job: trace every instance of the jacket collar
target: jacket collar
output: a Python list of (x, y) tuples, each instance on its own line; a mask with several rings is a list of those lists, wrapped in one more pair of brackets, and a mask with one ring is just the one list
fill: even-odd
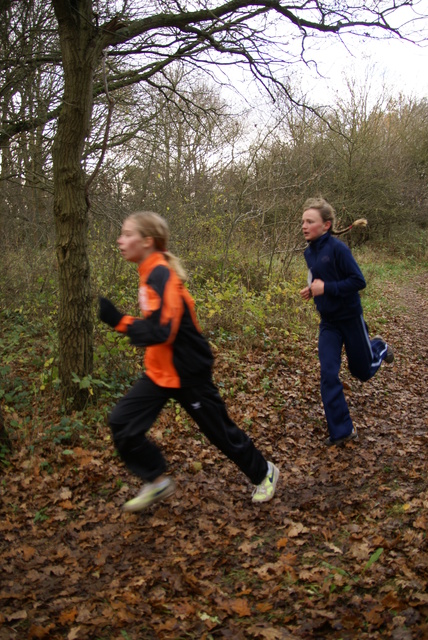
[(318, 252), (325, 244), (330, 239), (331, 235), (330, 231), (328, 231), (316, 239), (310, 242), (309, 241), (309, 246), (313, 251)]
[(157, 266), (168, 266), (168, 263), (162, 252), (156, 251), (146, 258), (138, 267), (138, 271), (141, 279), (145, 279), (153, 269)]

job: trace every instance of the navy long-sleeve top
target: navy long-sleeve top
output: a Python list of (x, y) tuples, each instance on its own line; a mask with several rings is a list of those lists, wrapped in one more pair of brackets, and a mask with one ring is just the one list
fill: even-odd
[(362, 309), (359, 291), (365, 288), (366, 284), (364, 277), (349, 248), (342, 242), (327, 232), (309, 244), (304, 253), (305, 258), (310, 272), (307, 283), (318, 278), (324, 282), (324, 294), (313, 298), (322, 319), (329, 321), (338, 321), (357, 317), (362, 314)]

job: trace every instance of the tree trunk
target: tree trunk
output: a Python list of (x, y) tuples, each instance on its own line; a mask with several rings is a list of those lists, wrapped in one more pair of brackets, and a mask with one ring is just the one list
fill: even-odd
[(87, 231), (89, 206), (85, 194), (86, 177), (82, 165), (84, 145), (89, 134), (93, 101), (93, 73), (97, 58), (95, 29), (92, 24), (92, 6), (88, 0), (78, 0), (74, 3), (53, 0), (56, 16), (58, 20), (64, 76), (64, 96), (53, 151), (54, 187), (54, 212), (56, 235), (56, 251), (59, 273), (59, 317), (58, 321), (59, 355), (59, 372), (61, 380), (61, 400), (68, 409), (82, 409), (87, 402), (89, 390), (80, 388), (72, 378), (75, 373), (80, 380), (93, 372), (93, 328)]

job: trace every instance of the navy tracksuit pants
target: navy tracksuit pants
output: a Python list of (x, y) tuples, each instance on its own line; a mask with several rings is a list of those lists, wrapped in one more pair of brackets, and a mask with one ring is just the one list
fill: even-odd
[(245, 432), (240, 429), (229, 416), (221, 396), (212, 381), (202, 381), (200, 385), (177, 389), (160, 387), (144, 374), (113, 409), (109, 419), (115, 445), (122, 459), (130, 471), (145, 481), (152, 482), (166, 471), (166, 462), (159, 448), (146, 434), (169, 399), (174, 398), (195, 421), (204, 435), (244, 472), (254, 485), (260, 484), (266, 476), (268, 469), (266, 460)]
[(343, 321), (332, 322), (322, 319), (320, 324), (318, 349), (321, 368), (321, 394), (330, 437), (333, 441), (351, 434), (353, 426), (348, 407), (343, 391), (343, 386), (339, 378), (342, 349), (344, 344), (348, 360), (349, 369), (352, 375), (362, 381), (367, 381), (376, 373), (387, 353), (387, 346), (381, 339), (370, 340), (364, 319), (362, 315), (357, 318)]

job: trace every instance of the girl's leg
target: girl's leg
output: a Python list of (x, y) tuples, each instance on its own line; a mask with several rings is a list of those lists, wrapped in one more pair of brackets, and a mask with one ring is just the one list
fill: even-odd
[(329, 432), (330, 438), (333, 442), (351, 434), (353, 426), (348, 407), (343, 391), (343, 386), (339, 378), (339, 374), (341, 363), (341, 354), (343, 343), (343, 339), (341, 331), (332, 324), (322, 321), (320, 325), (319, 338), (319, 357), (321, 368), (321, 394)]
[(150, 440), (145, 435), (159, 414), (169, 397), (169, 390), (160, 387), (152, 382), (147, 376), (143, 376), (119, 402), (113, 410), (109, 418), (109, 422), (112, 432), (115, 445), (122, 459), (130, 471), (145, 481), (152, 482), (166, 471), (166, 462), (159, 448)]
[(184, 388), (174, 392), (174, 396), (195, 421), (204, 435), (220, 450), (241, 469), (254, 485), (259, 485), (265, 478), (268, 471), (267, 462), (261, 453), (254, 445), (251, 439), (230, 418), (224, 403), (216, 387), (211, 381), (194, 388)]
[(376, 372), (379, 368), (387, 352), (387, 347), (381, 339), (375, 339), (370, 342), (367, 326), (362, 315), (360, 317), (343, 323), (343, 328), (345, 347), (348, 359), (349, 369), (352, 375), (362, 381), (366, 381), (373, 377)]

